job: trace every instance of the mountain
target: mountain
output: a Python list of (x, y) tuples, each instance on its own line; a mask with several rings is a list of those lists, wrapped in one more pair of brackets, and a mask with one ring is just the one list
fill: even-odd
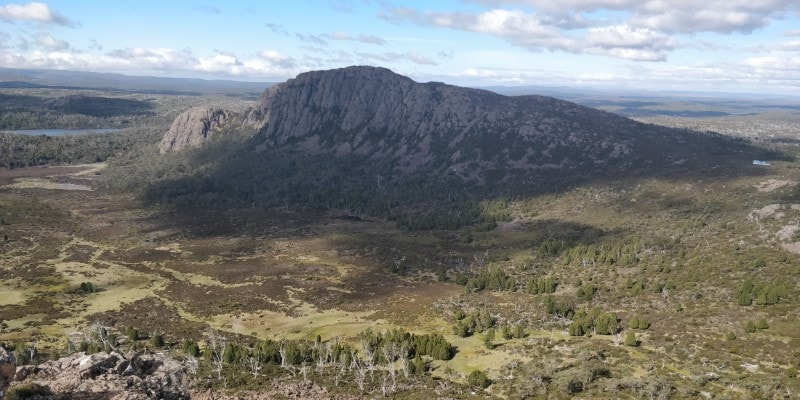
[(383, 68), (359, 66), (327, 71), (308, 72), (267, 89), (261, 97), (262, 128), (255, 139), (262, 146), (275, 149), (292, 149), (312, 154), (329, 154), (342, 157), (353, 156), (370, 163), (391, 165), (397, 170), (408, 172), (422, 170), (439, 173), (450, 170), (464, 178), (480, 180), (482, 172), (491, 169), (522, 172), (557, 170), (627, 169), (633, 166), (662, 165), (690, 162), (704, 157), (727, 141), (691, 132), (644, 124), (610, 113), (545, 96), (503, 96), (489, 91), (459, 87), (436, 82), (419, 83)]
[[(427, 202), (453, 198), (453, 193), (460, 193), (461, 199), (535, 192), (596, 178), (628, 173), (662, 172), (671, 168), (704, 168), (726, 163), (743, 163), (753, 150), (737, 140), (717, 135), (644, 124), (610, 113), (546, 96), (504, 96), (489, 91), (459, 87), (436, 82), (419, 83), (383, 68), (358, 66), (326, 71), (309, 72), (267, 89), (261, 97), (258, 109), (228, 119), (249, 121), (249, 126), (259, 128), (236, 148), (205, 144), (210, 137), (225, 137), (224, 125), (214, 121), (207, 111), (189, 111), (200, 119), (192, 123), (183, 114), (175, 124), (197, 127), (191, 132), (174, 125), (162, 142), (162, 153), (200, 146), (199, 161), (207, 164), (202, 173), (182, 182), (173, 182), (180, 190), (160, 185), (153, 191), (161, 201), (169, 200), (169, 193), (192, 200), (196, 194), (209, 201), (228, 203), (232, 198), (254, 203), (296, 203), (361, 210), (386, 214), (413, 203), (411, 192), (425, 192), (415, 200)], [(177, 140), (187, 145), (170, 148)], [(209, 136), (209, 129), (221, 132)], [(227, 126), (241, 127), (239, 122)]]

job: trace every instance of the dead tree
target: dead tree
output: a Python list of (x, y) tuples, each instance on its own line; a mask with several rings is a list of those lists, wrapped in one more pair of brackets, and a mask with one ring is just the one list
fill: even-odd
[(227, 346), (227, 338), (212, 329), (205, 334), (208, 347), (208, 349), (211, 353), (211, 359), (214, 370), (217, 373), (218, 379), (222, 379), (221, 377), (224, 364), (224, 353)]

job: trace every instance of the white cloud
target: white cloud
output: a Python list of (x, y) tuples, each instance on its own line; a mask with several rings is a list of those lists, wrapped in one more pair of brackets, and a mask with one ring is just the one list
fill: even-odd
[(248, 76), (252, 77), (267, 76), (288, 76), (300, 72), (293, 59), (273, 51), (263, 51), (254, 57), (242, 59), (233, 54), (221, 52), (210, 56), (195, 56), (190, 49), (148, 48), (128, 48), (115, 50), (101, 55), (64, 51), (37, 51), (17, 53), (7, 52), (0, 54), (0, 66), (16, 68), (35, 68), (81, 70), (104, 72), (164, 73), (189, 75), (204, 74), (223, 76)]
[(259, 58), (267, 62), (272, 65), (288, 69), (296, 68), (296, 63), (294, 59), (285, 55), (279, 53), (275, 51), (267, 50), (269, 51), (263, 51), (258, 54)]
[(30, 21), (46, 23), (53, 23), (68, 26), (73, 26), (76, 24), (65, 17), (51, 11), (47, 4), (36, 2), (33, 2), (22, 5), (18, 4), (10, 4), (0, 7), (0, 19), (7, 21)]
[(464, 71), (462, 75), (468, 77), (479, 77), (483, 78), (494, 77), (498, 74), (491, 70), (486, 69), (474, 68), (469, 68)]
[(69, 44), (65, 41), (56, 39), (51, 35), (46, 33), (41, 33), (37, 38), (37, 44), (43, 47), (53, 50), (65, 50), (69, 48)]
[(406, 61), (421, 65), (429, 65), (434, 66), (439, 64), (435, 60), (427, 56), (414, 52), (401, 53), (395, 52), (380, 53), (356, 52), (355, 55), (362, 60), (369, 61), (377, 61), (389, 63), (403, 62)]
[(792, 41), (787, 41), (780, 44), (778, 48), (783, 51), (800, 51), (800, 40), (790, 40)]
[(585, 52), (600, 55), (609, 55), (615, 57), (641, 61), (665, 61), (668, 52), (674, 49), (675, 45), (674, 40), (667, 36), (645, 28), (631, 28), (627, 26), (622, 25), (588, 29), (585, 43), (588, 47)]
[(386, 40), (382, 38), (376, 36), (370, 35), (359, 35), (358, 40), (359, 42), (371, 44), (382, 45), (386, 43)]
[(434, 66), (439, 64), (431, 58), (415, 52), (411, 52), (406, 54), (407, 58), (411, 61), (417, 64), (424, 65), (432, 65)]
[(324, 37), (331, 40), (344, 41), (353, 41), (370, 44), (381, 45), (385, 44), (386, 40), (382, 38), (376, 36), (370, 35), (366, 35), (352, 36), (348, 34), (341, 32), (335, 32), (329, 34), (321, 35)]
[[(794, 0), (603, 0), (473, 0), (472, 2), (488, 6), (489, 10), (474, 12), (428, 12), (406, 7), (386, 8), (379, 14), (381, 18), (398, 23), (413, 23), (418, 25), (467, 31), (495, 36), (531, 51), (552, 50), (580, 54), (584, 53), (640, 61), (666, 61), (669, 54), (682, 44), (674, 36), (710, 32), (719, 34), (750, 33), (788, 15), (794, 10), (800, 9), (800, 3)], [(715, 46), (703, 45), (705, 51), (716, 50)], [(693, 40), (687, 40), (685, 46), (692, 46)]]
[(583, 15), (602, 10), (625, 12), (631, 19), (631, 25), (670, 32), (694, 33), (707, 32), (730, 33), (734, 32), (747, 33), (768, 25), (773, 19), (779, 19), (800, 8), (796, 0), (654, 0), (562, 0), (558, 1), (546, 0), (473, 0), (472, 2), (494, 7), (499, 6), (511, 6), (530, 7), (540, 14), (557, 16), (562, 15)]

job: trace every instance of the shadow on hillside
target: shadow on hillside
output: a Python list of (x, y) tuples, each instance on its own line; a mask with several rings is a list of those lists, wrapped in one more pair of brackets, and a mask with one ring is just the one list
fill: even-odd
[[(255, 150), (258, 146), (257, 138), (221, 140), (197, 150), (163, 156), (183, 158), (182, 166), (190, 166), (181, 177), (153, 182), (144, 191), (142, 198), (146, 205), (166, 204), (173, 207), (174, 212), (164, 216), (176, 225), (188, 224), (196, 235), (226, 235), (230, 228), (208, 221), (208, 226), (199, 227), (186, 220), (183, 209), (206, 209), (221, 213), (238, 210), (250, 215), (242, 224), (251, 224), (264, 217), (264, 210), (280, 208), (297, 212), (296, 217), (311, 211), (324, 213), (334, 211), (345, 215), (394, 221), (404, 230), (453, 230), (461, 227), (502, 222), (507, 216), (505, 204), (506, 199), (521, 199), (562, 192), (586, 185), (618, 185), (633, 181), (652, 178), (675, 183), (722, 182), (748, 176), (761, 176), (769, 173), (769, 167), (751, 165), (754, 159), (775, 160), (792, 160), (787, 154), (754, 146), (737, 139), (675, 130), (677, 137), (667, 144), (681, 146), (678, 150), (659, 148), (665, 143), (649, 143), (641, 149), (646, 154), (671, 151), (685, 158), (667, 164), (663, 155), (640, 159), (629, 162), (625, 160), (605, 168), (558, 169), (533, 172), (508, 171), (499, 169), (482, 171), (480, 184), (465, 181), (448, 170), (434, 166), (431, 173), (419, 172), (407, 175), (394, 171), (391, 166), (370, 161), (365, 157), (338, 157), (329, 154), (313, 155), (291, 150)], [(298, 217), (311, 227), (314, 222)]]

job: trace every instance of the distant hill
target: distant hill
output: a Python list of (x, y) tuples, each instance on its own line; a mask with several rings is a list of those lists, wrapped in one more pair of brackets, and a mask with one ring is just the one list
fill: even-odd
[(133, 76), (111, 73), (26, 69), (0, 68), (0, 88), (40, 88), (47, 87), (85, 89), (89, 88), (96, 89), (184, 94), (217, 94), (240, 95), (258, 95), (266, 88), (275, 83), (269, 82), (250, 82), (226, 80), (213, 80), (182, 78), (173, 78), (138, 76)]

